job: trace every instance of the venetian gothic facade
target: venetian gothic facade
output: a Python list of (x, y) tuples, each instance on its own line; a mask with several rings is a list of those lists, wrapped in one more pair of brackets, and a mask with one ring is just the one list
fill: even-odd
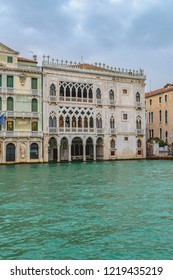
[(86, 161), (146, 158), (146, 144), (145, 97), (144, 92), (145, 80), (145, 76), (142, 70), (137, 71), (114, 69), (104, 65), (99, 64), (91, 65), (91, 64), (56, 61), (44, 56), (41, 68), (37, 66), (36, 56), (32, 60), (19, 57), (19, 53), (0, 43), (0, 164), (13, 163), (78, 161), (76, 160)]
[(43, 138), (44, 162), (55, 161), (71, 161), (80, 160), (84, 161), (91, 160), (107, 160), (124, 159), (145, 158), (146, 154), (146, 139), (145, 130), (146, 126), (145, 117), (145, 104), (144, 85), (145, 77), (142, 70), (138, 71), (122, 71), (110, 68), (100, 64), (92, 65), (82, 63), (80, 64), (52, 60), (48, 57), (44, 57), (43, 62)]

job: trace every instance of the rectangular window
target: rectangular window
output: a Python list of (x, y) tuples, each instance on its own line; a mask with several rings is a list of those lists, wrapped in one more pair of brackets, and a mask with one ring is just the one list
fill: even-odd
[(161, 97), (159, 97), (159, 103), (161, 103)]
[(152, 105), (152, 99), (149, 100), (150, 105)]
[(13, 57), (9, 56), (7, 56), (7, 62), (9, 63), (13, 63)]
[(167, 97), (169, 96), (165, 95), (165, 102), (167, 102)]
[(2, 75), (0, 75), (0, 87), (2, 87)]
[(124, 137), (124, 141), (127, 142), (128, 141), (128, 137)]
[(0, 132), (2, 129), (2, 125), (0, 125)]
[(123, 94), (127, 94), (127, 89), (123, 89)]
[(162, 119), (162, 111), (160, 109), (159, 114), (159, 120), (161, 123)]
[(13, 121), (7, 121), (7, 131), (13, 131), (14, 129), (14, 125)]
[(31, 78), (31, 89), (36, 90), (37, 90), (37, 78)]
[(38, 131), (38, 122), (34, 121), (33, 123), (32, 121), (32, 131)]
[(128, 119), (128, 115), (124, 113), (123, 116), (123, 120), (127, 120)]
[(7, 87), (9, 88), (13, 88), (13, 76), (7, 76)]

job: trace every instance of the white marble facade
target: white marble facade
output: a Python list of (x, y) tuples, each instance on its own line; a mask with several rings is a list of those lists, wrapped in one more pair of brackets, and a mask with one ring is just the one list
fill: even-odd
[(142, 70), (138, 71), (122, 71), (99, 65), (65, 63), (51, 60), (44, 58), (43, 63), (43, 162), (55, 161), (59, 162), (80, 160), (84, 161), (91, 160), (106, 160), (125, 159), (146, 158), (146, 131), (145, 108), (145, 98), (144, 93), (145, 77)]

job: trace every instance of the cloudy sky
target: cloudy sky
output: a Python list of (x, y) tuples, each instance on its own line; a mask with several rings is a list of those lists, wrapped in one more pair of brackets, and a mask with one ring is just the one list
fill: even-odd
[(147, 76), (146, 85), (146, 91), (156, 89), (161, 87), (168, 83), (173, 83), (173, 11), (173, 0), (0, 0), (0, 42), (20, 52), (20, 56), (30, 58), (32, 57), (32, 53), (37, 54), (40, 62), (43, 54), (48, 55), (56, 59), (62, 59), (80, 62), (82, 57), (84, 62), (89, 63), (101, 62), (113, 67), (136, 70), (143, 68)]

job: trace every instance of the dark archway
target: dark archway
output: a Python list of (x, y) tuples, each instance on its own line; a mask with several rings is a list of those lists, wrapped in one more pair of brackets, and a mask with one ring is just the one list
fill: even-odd
[(8, 145), (7, 143), (6, 150), (6, 162), (15, 161), (15, 145), (11, 143), (9, 143)]

